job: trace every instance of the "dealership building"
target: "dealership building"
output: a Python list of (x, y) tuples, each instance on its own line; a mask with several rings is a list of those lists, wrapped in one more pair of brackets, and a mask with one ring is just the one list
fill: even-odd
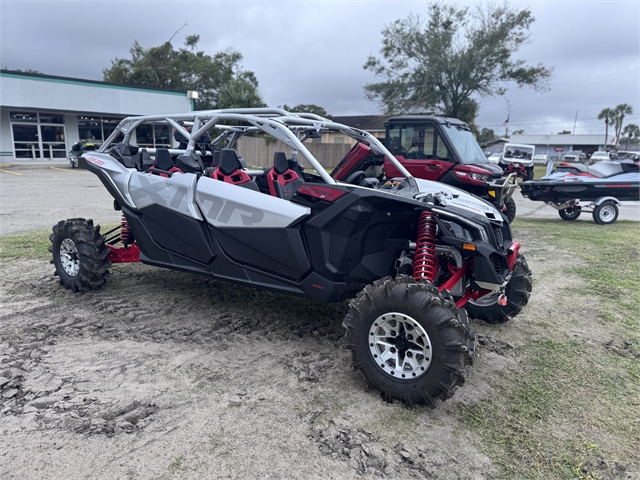
[[(158, 89), (136, 87), (96, 81), (46, 75), (0, 70), (0, 156), (21, 159), (41, 159), (64, 158), (73, 144), (81, 140), (100, 145), (113, 131), (122, 119), (132, 115), (151, 115), (193, 111), (193, 103), (187, 93)], [(145, 147), (167, 146), (171, 144), (171, 133), (168, 126), (149, 125), (136, 131), (138, 145)]]

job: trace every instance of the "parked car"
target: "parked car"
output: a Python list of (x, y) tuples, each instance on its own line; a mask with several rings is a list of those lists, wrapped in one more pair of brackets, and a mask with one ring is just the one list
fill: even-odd
[(487, 158), (488, 162), (493, 164), (498, 165), (499, 164), (502, 157), (502, 154), (499, 152), (493, 152), (495, 153), (491, 153)]
[(561, 155), (561, 161), (573, 163), (584, 163), (587, 161), (586, 154), (581, 151), (570, 151)]
[(620, 159), (630, 159), (636, 162), (640, 159), (640, 152), (632, 151), (618, 151), (617, 154), (617, 158)]
[(538, 154), (533, 156), (533, 161), (534, 165), (547, 165), (550, 159), (549, 155), (543, 154)]
[(595, 163), (604, 160), (609, 160), (611, 157), (609, 152), (603, 151), (596, 151), (591, 155), (590, 159), (590, 163)]

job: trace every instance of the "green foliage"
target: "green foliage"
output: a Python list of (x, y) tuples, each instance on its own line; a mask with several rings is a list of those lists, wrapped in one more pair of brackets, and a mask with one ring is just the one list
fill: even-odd
[(558, 132), (558, 135), (562, 135), (571, 134), (571, 131), (567, 130), (563, 130), (563, 131)]
[(265, 106), (258, 92), (258, 82), (253, 72), (244, 70), (239, 66), (243, 56), (232, 48), (219, 52), (211, 56), (197, 50), (199, 35), (186, 36), (185, 47), (175, 50), (170, 42), (145, 49), (136, 40), (130, 50), (131, 59), (117, 58), (111, 61), (111, 67), (103, 70), (104, 81), (130, 85), (184, 91), (192, 90), (199, 92), (199, 97), (196, 101), (196, 109), (259, 107)]
[(633, 114), (633, 109), (630, 105), (626, 104), (620, 104), (615, 107), (614, 112), (613, 118), (615, 131), (616, 141), (619, 145), (621, 138), (623, 124), (625, 116)]
[(624, 127), (623, 132), (623, 136), (626, 140), (625, 150), (629, 149), (629, 144), (633, 141), (640, 142), (640, 126), (633, 124), (629, 124)]
[(529, 10), (511, 7), (506, 3), (499, 5), (495, 4), (479, 5), (474, 9), (446, 3), (429, 3), (427, 7), (428, 19), (425, 25), (419, 16), (412, 14), (405, 19), (398, 19), (382, 31), (382, 60), (370, 55), (363, 68), (387, 80), (370, 84), (364, 86), (366, 99), (380, 103), (387, 114), (416, 113), (437, 109), (444, 115), (458, 118), (472, 123), (478, 111), (479, 103), (471, 97), (501, 95), (505, 93), (504, 82), (514, 81), (520, 86), (530, 86), (537, 90), (544, 90), (552, 71), (541, 65), (527, 66), (523, 60), (512, 59), (512, 55), (529, 39), (528, 30), (534, 19)]
[(322, 107), (318, 106), (314, 104), (299, 104), (293, 107), (290, 107), (286, 104), (279, 107), (290, 112), (297, 112), (312, 113), (318, 115), (322, 117), (327, 117), (329, 116), (326, 110)]
[(20, 70), (22, 69), (8, 69), (6, 66), (2, 68), (5, 70), (9, 70), (10, 72), (19, 73), (26, 73), (37, 74), (41, 74), (43, 73), (37, 70), (31, 69)]
[(495, 133), (493, 129), (491, 129), (484, 127), (479, 132), (477, 136), (477, 141), (480, 146), (483, 146), (491, 142), (497, 138)]

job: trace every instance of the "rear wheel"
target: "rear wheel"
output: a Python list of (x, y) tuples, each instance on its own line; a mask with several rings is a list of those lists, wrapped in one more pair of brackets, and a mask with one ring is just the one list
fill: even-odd
[(500, 297), (499, 291), (491, 295), (475, 300), (469, 300), (465, 307), (471, 317), (480, 319), (492, 324), (504, 323), (521, 312), (528, 302), (532, 289), (532, 275), (525, 258), (523, 255), (518, 255), (511, 278), (505, 288), (505, 293), (507, 301), (506, 305), (501, 305), (499, 301)]
[(100, 233), (100, 226), (93, 226), (93, 221), (79, 218), (59, 222), (53, 228), (53, 232), (49, 238), (52, 244), (49, 249), (53, 256), (52, 262), (56, 269), (55, 274), (59, 276), (61, 285), (75, 292), (97, 289), (103, 286), (109, 276), (108, 269), (112, 262), (107, 258), (108, 253), (103, 237)]
[(558, 211), (560, 217), (564, 220), (569, 221), (573, 221), (577, 219), (580, 215), (581, 213), (581, 207), (579, 206), (575, 206), (573, 207), (569, 207)]
[(466, 375), (465, 367), (473, 362), (474, 336), (469, 329), (466, 312), (457, 308), (450, 297), (442, 294), (432, 284), (424, 282), (418, 283), (410, 276), (400, 276), (395, 280), (389, 277), (381, 279), (366, 287), (351, 303), (351, 307), (343, 323), (346, 330), (346, 347), (352, 351), (353, 367), (361, 370), (369, 385), (379, 390), (388, 401), (395, 399), (401, 400), (410, 406), (416, 404), (427, 404), (434, 408), (436, 400), (449, 398), (464, 382)]
[(606, 224), (610, 224), (614, 223), (617, 219), (619, 214), (619, 210), (615, 202), (611, 201), (606, 201), (596, 207), (593, 212), (593, 218), (595, 222), (602, 225)]

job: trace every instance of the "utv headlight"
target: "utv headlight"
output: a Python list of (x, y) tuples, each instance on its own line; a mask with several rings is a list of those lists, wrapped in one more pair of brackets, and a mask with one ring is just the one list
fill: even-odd
[(489, 179), (489, 175), (485, 174), (475, 173), (476, 172), (471, 172), (470, 175), (471, 178), (480, 181), (485, 181)]
[[(481, 225), (466, 218), (459, 215), (448, 212), (443, 210), (439, 208), (433, 208), (432, 211), (442, 215), (443, 218), (454, 219), (456, 223), (459, 223), (468, 227), (471, 227), (471, 230), (475, 230), (481, 241), (485, 243), (490, 243), (489, 236), (485, 228)], [(449, 220), (450, 224), (454, 223)], [(463, 226), (462, 228), (467, 231)], [(461, 238), (457, 236), (457, 234), (456, 237)]]

